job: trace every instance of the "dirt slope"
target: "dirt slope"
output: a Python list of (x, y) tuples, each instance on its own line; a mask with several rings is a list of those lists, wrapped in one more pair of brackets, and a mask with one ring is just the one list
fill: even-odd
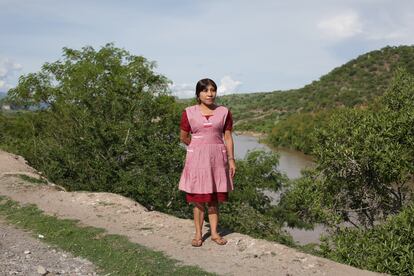
[(32, 184), (24, 181), (15, 174), (24, 174), (37, 177), (37, 172), (27, 164), (23, 158), (0, 150), (0, 195), (5, 195), (16, 201), (35, 204), (46, 213), (63, 218), (77, 219), (81, 224), (107, 229), (107, 233), (125, 235), (132, 241), (163, 252), (172, 257), (190, 265), (197, 265), (206, 270), (220, 274), (232, 275), (375, 275), (379, 274), (361, 270), (325, 259), (302, 253), (280, 244), (252, 238), (243, 234), (233, 233), (226, 236), (229, 242), (226, 246), (219, 246), (207, 239), (202, 248), (194, 248), (190, 246), (190, 241), (193, 235), (193, 225), (191, 220), (180, 219), (158, 212), (149, 212), (139, 204), (127, 198), (115, 194), (105, 193), (73, 192), (63, 191), (52, 185), (44, 185)]

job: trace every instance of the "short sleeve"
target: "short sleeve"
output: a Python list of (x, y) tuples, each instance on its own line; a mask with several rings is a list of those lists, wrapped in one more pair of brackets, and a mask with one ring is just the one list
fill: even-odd
[(231, 110), (229, 110), (227, 115), (223, 130), (224, 133), (226, 130), (230, 130), (230, 132), (233, 128), (233, 122), (232, 115), (230, 111)]
[(183, 110), (181, 118), (180, 127), (180, 129), (185, 131), (190, 133), (191, 129), (188, 119), (186, 111), (187, 110)]

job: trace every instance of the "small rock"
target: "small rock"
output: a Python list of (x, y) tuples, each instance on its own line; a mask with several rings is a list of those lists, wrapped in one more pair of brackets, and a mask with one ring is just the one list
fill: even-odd
[(38, 274), (45, 275), (49, 272), (42, 266), (40, 264), (37, 268), (37, 270)]
[(38, 234), (38, 238), (39, 238), (43, 239), (44, 237), (44, 235), (40, 234)]
[(24, 254), (31, 254), (31, 251), (27, 250), (26, 251), (25, 249)]

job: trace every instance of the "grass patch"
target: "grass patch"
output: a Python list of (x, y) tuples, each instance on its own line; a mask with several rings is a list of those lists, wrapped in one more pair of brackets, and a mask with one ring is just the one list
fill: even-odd
[(35, 184), (46, 184), (48, 183), (46, 179), (41, 178), (37, 178), (29, 176), (22, 174), (6, 174), (6, 176), (10, 177), (14, 177), (19, 178), (24, 181), (27, 182)]
[(18, 175), (18, 177), (27, 182), (28, 182), (36, 184), (47, 184), (47, 181), (45, 179), (41, 179), (40, 177), (40, 179), (32, 177), (25, 175)]
[(197, 267), (180, 265), (178, 261), (169, 258), (161, 252), (154, 251), (140, 245), (131, 242), (125, 237), (117, 235), (107, 235), (103, 229), (91, 227), (81, 227), (73, 220), (63, 220), (52, 216), (46, 215), (34, 205), (21, 206), (16, 202), (4, 196), (0, 196), (0, 215), (13, 224), (21, 228), (32, 231), (36, 236), (41, 233), (44, 237), (43, 241), (56, 246), (66, 251), (87, 259), (94, 263), (99, 269), (98, 273), (114, 275), (215, 275), (204, 271)]

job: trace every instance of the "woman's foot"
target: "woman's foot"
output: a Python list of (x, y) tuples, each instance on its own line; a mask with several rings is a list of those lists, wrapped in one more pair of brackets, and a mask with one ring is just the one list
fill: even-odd
[(198, 247), (202, 246), (203, 242), (202, 236), (200, 235), (196, 235), (194, 239), (192, 239), (191, 244), (194, 247)]
[(201, 239), (193, 239), (191, 243), (192, 246), (194, 247), (198, 247), (202, 246), (203, 240)]
[(225, 245), (227, 242), (227, 240), (218, 235), (217, 236), (213, 236), (212, 235), (211, 240), (214, 242), (219, 245)]

